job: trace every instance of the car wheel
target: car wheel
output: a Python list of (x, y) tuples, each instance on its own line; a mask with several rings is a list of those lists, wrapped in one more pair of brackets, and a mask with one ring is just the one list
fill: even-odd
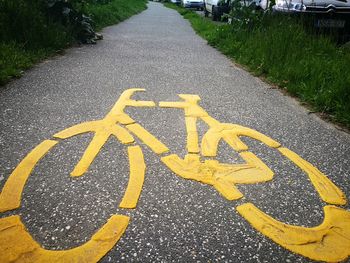
[(217, 21), (221, 21), (221, 15), (219, 14), (217, 14)]
[(218, 17), (217, 19), (217, 12), (215, 8), (214, 7), (213, 5), (212, 10), (212, 19), (213, 21), (217, 21)]
[(212, 20), (215, 21), (219, 21), (221, 20), (221, 16), (218, 10), (217, 11), (217, 7), (213, 6), (212, 9)]

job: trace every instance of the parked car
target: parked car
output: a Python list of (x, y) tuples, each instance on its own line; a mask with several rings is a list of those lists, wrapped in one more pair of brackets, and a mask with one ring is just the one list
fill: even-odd
[(181, 4), (181, 0), (170, 0), (170, 2), (175, 4), (180, 5)]
[(350, 3), (346, 0), (277, 0), (273, 10), (283, 12), (302, 12), (309, 13), (307, 12), (314, 13), (346, 13), (350, 14)]
[[(337, 37), (338, 42), (350, 41), (350, 0), (276, 0), (276, 4), (272, 7), (274, 12), (283, 13), (287, 13), (297, 15), (302, 15), (308, 18), (313, 27), (317, 29), (317, 31), (324, 32), (330, 32)], [(267, 0), (261, 0), (266, 2)]]
[(196, 8), (202, 10), (204, 5), (203, 0), (181, 0), (181, 5), (186, 8)]
[(207, 17), (211, 14), (213, 20), (216, 21), (221, 20), (222, 15), (225, 13), (229, 13), (230, 11), (230, 0), (204, 0), (204, 15)]

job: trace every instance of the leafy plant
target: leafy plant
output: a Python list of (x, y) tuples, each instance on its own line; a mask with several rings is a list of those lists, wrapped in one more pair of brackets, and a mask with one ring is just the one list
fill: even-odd
[(230, 19), (229, 20), (232, 25), (234, 30), (251, 30), (256, 27), (260, 27), (263, 17), (264, 12), (256, 8), (255, 1), (249, 2), (246, 0), (240, 1), (242, 0), (234, 0), (231, 4), (231, 10), (229, 14), (226, 16)]
[[(83, 43), (92, 44), (96, 43), (96, 40), (101, 39), (101, 36), (96, 34), (93, 28), (93, 22), (90, 17), (83, 13), (84, 5), (87, 3), (83, 0), (73, 0), (69, 1), (63, 0), (46, 0), (47, 10), (49, 16), (55, 20), (66, 26), (70, 27), (74, 36), (79, 42)], [(100, 3), (107, 3), (107, 0)]]

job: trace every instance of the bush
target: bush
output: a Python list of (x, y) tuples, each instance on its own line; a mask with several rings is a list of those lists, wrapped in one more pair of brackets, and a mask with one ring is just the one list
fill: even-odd
[(50, 17), (46, 15), (44, 2), (32, 0), (2, 0), (0, 3), (0, 41), (4, 43), (13, 41), (17, 43), (21, 43), (22, 46), (28, 49), (34, 49), (52, 47), (50, 48), (58, 49), (63, 47), (70, 43), (72, 39), (69, 35), (69, 30), (59, 23), (55, 23)]
[[(0, 86), (9, 81), (13, 77), (17, 77), (21, 75), (23, 70), (28, 68), (45, 57), (63, 49), (75, 42), (89, 43), (93, 43), (97, 37), (94, 31), (108, 25), (114, 24), (146, 8), (146, 0), (35, 0), (0, 0)], [(92, 21), (88, 15), (94, 16), (95, 21)]]

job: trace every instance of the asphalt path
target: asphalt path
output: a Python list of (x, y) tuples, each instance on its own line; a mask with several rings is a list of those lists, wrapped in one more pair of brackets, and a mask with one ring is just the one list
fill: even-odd
[[(124, 90), (136, 87), (145, 88), (146, 92), (134, 94), (138, 100), (167, 101), (180, 101), (178, 94), (197, 94), (201, 97), (200, 105), (213, 117), (221, 122), (237, 124), (254, 129), (272, 138), (293, 151), (319, 169), (350, 198), (350, 136), (318, 118), (294, 100), (238, 67), (196, 35), (189, 23), (173, 10), (165, 8), (162, 4), (150, 2), (147, 10), (119, 24), (103, 29), (104, 40), (97, 44), (71, 48), (64, 54), (38, 64), (21, 78), (10, 83), (0, 90), (0, 190), (19, 162), (38, 144), (61, 130), (82, 122), (101, 119), (107, 114)], [(102, 260), (104, 262), (311, 262), (307, 258), (297, 255), (278, 245), (254, 229), (235, 209), (239, 205), (250, 202), (269, 215), (285, 223), (309, 227), (319, 225), (323, 220), (323, 202), (305, 174), (291, 162), (282, 157), (277, 151), (249, 138), (244, 140), (250, 148), (275, 174), (273, 180), (264, 183), (237, 185), (245, 197), (229, 202), (211, 186), (179, 177), (165, 166), (157, 155), (139, 140), (147, 166), (144, 185), (136, 209), (122, 209), (118, 207), (128, 182), (129, 171), (126, 147), (116, 140), (108, 140), (85, 175), (75, 179), (69, 175), (91, 140), (93, 134), (83, 134), (60, 142), (35, 168), (24, 187), (21, 208), (0, 214), (0, 218), (12, 215), (20, 215), (29, 232), (44, 248), (54, 250), (68, 249), (83, 244), (114, 214), (128, 215), (131, 219), (125, 234)], [(130, 107), (125, 112), (170, 148), (170, 152), (183, 157), (186, 153), (186, 133), (184, 113), (181, 109)], [(224, 143), (220, 143), (218, 160), (234, 163), (242, 161), (237, 153)], [(198, 131), (202, 136), (208, 127), (201, 123)]]

